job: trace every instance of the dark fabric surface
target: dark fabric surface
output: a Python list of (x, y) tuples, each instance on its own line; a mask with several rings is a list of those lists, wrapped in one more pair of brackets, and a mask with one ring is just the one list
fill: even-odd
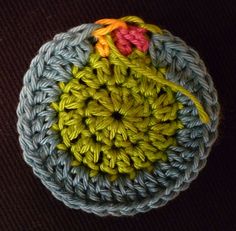
[[(236, 17), (235, 1), (168, 1), (164, 0), (154, 1), (138, 1), (130, 0), (122, 1), (54, 0), (24, 0), (20, 1), (12, 0), (0, 0), (0, 124), (0, 230), (91, 230), (124, 230), (215, 230), (236, 231), (235, 195), (236, 191), (235, 174), (236, 157), (235, 135), (236, 131), (235, 82), (235, 46), (236, 42), (234, 37)], [(18, 143), (18, 135), (16, 131), (17, 118), (15, 113), (18, 102), (19, 93), (22, 87), (22, 78), (29, 66), (30, 62), (42, 44), (51, 39), (56, 34), (67, 30), (82, 23), (93, 22), (98, 19), (107, 17), (118, 18), (127, 15), (136, 15), (143, 18), (147, 22), (158, 25), (169, 30), (174, 34), (180, 37), (199, 52), (205, 62), (217, 88), (222, 109), (221, 121), (219, 138), (213, 148), (206, 167), (188, 189), (165, 207), (131, 217), (114, 218), (112, 217), (100, 218), (94, 215), (67, 208), (64, 204), (55, 199), (33, 174), (31, 168), (27, 166), (22, 157), (22, 152)]]

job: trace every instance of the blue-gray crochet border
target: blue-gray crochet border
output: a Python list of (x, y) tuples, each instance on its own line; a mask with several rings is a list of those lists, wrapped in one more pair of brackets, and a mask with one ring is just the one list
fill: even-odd
[(56, 112), (49, 107), (50, 103), (57, 100), (61, 92), (56, 83), (60, 81), (68, 82), (72, 78), (71, 71), (71, 63), (80, 67), (85, 66), (90, 54), (93, 50), (91, 43), (92, 39), (91, 32), (101, 26), (93, 24), (85, 24), (73, 28), (67, 32), (56, 35), (52, 41), (48, 42), (41, 47), (37, 55), (32, 61), (29, 69), (24, 76), (24, 84), (20, 96), (19, 104), (17, 109), (18, 121), (17, 126), (20, 144), (23, 150), (23, 158), (33, 169), (34, 173), (51, 192), (57, 198), (72, 208), (94, 213), (100, 216), (109, 215), (132, 215), (165, 205), (170, 200), (174, 198), (182, 191), (188, 188), (191, 181), (195, 180), (200, 170), (206, 165), (206, 159), (217, 136), (217, 128), (219, 120), (219, 107), (216, 90), (203, 62), (197, 53), (179, 38), (166, 31), (162, 34), (152, 34), (149, 51), (154, 65), (158, 68), (165, 65), (168, 69), (166, 78), (183, 86), (195, 95), (200, 101), (210, 117), (211, 122), (205, 126), (199, 119), (197, 110), (189, 99), (177, 92), (177, 98), (186, 106), (177, 114), (186, 127), (177, 133), (178, 146), (170, 147), (167, 152), (169, 161), (157, 163), (153, 175), (142, 171), (133, 181), (120, 176), (116, 181), (110, 182), (103, 174), (90, 179), (86, 169), (82, 167), (70, 167), (71, 156), (67, 153), (56, 149), (60, 138), (49, 129), (56, 120)]

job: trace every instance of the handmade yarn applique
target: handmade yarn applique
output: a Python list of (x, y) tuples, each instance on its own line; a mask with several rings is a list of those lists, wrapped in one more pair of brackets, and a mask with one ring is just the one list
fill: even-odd
[(203, 62), (197, 53), (180, 39), (154, 25), (148, 24), (136, 16), (129, 16), (119, 19), (103, 19), (96, 22), (75, 27), (67, 32), (56, 35), (53, 40), (43, 45), (34, 59), (24, 77), (24, 85), (20, 94), (20, 101), (17, 109), (18, 121), (17, 126), (24, 159), (33, 169), (34, 173), (51, 192), (58, 199), (71, 208), (92, 212), (100, 216), (111, 215), (132, 215), (162, 206), (175, 197), (189, 186), (190, 182), (196, 178), (199, 172), (205, 165), (207, 157), (216, 138), (219, 118), (219, 107), (216, 90)]

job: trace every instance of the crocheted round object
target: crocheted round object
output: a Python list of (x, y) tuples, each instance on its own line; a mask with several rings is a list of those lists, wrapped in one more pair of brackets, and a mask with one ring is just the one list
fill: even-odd
[(142, 19), (134, 16), (128, 16), (120, 19), (103, 19), (91, 24), (84, 24), (61, 34), (56, 35), (53, 40), (43, 45), (34, 59), (24, 77), (24, 82), (17, 111), (19, 139), (25, 161), (32, 167), (35, 174), (54, 196), (71, 208), (80, 209), (102, 216), (110, 214), (117, 216), (134, 214), (162, 206), (186, 189), (204, 166), (211, 147), (217, 136), (217, 129), (219, 117), (219, 106), (216, 92), (211, 78), (198, 54), (180, 39), (154, 25), (144, 23)]

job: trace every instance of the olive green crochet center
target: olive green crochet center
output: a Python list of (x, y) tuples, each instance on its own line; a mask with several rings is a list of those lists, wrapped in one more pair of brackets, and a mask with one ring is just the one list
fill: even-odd
[[(161, 86), (154, 81), (147, 78), (127, 67), (112, 55), (107, 58), (102, 58), (97, 54), (91, 54), (88, 63), (84, 68), (72, 67), (72, 78), (68, 83), (59, 82), (61, 93), (59, 101), (52, 103), (52, 107), (57, 113), (58, 118), (57, 122), (53, 124), (52, 129), (60, 134), (61, 139), (61, 143), (57, 145), (57, 149), (69, 152), (73, 156), (71, 166), (86, 166), (89, 170), (91, 178), (99, 173), (105, 173), (109, 175), (111, 179), (116, 179), (119, 174), (128, 174), (132, 180), (140, 169), (150, 172), (153, 170), (155, 162), (167, 160), (166, 150), (169, 146), (176, 145), (176, 140), (175, 135), (177, 130), (183, 127), (177, 116), (177, 112), (182, 106), (176, 99), (175, 94), (169, 87)], [(156, 73), (158, 78), (164, 78), (164, 69), (157, 69), (153, 67), (149, 56), (136, 50), (127, 58), (141, 67), (149, 67)]]

